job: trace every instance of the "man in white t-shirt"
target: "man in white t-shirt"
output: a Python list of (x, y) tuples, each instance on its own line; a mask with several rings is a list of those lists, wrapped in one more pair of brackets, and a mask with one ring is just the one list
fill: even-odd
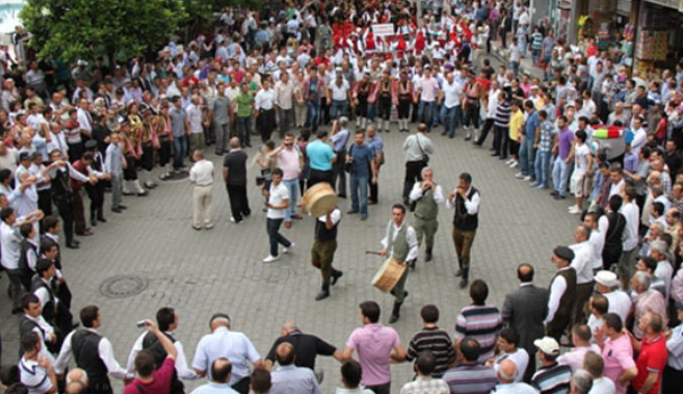
[(283, 175), (282, 169), (277, 168), (272, 171), (272, 182), (268, 191), (264, 190), (264, 194), (267, 198), (266, 209), (267, 207), (267, 231), (269, 236), (270, 246), (270, 254), (262, 261), (265, 263), (273, 262), (279, 259), (278, 244), (284, 245), (283, 253), (287, 253), (289, 249), (295, 245), (278, 232), (286, 216), (286, 211), (290, 205), (290, 201), (289, 192), (286, 186), (282, 183)]
[(574, 194), (576, 198), (576, 205), (569, 208), (569, 212), (573, 214), (577, 214), (582, 212), (582, 202), (589, 192), (587, 176), (587, 172), (592, 168), (592, 157), (589, 146), (585, 143), (587, 136), (586, 131), (580, 130), (575, 134), (576, 144), (574, 148), (574, 153), (575, 167), (574, 172), (571, 178), (571, 190)]
[(453, 73), (450, 71), (446, 73), (446, 81), (444, 82), (441, 94), (441, 99), (443, 100), (443, 104), (441, 108), (441, 122), (445, 125), (445, 129), (442, 135), (447, 135), (451, 138), (454, 138), (456, 128), (458, 127), (461, 115), (461, 106), (463, 91), (463, 87), (459, 82), (455, 81)]
[(289, 132), (285, 134), (283, 144), (279, 147), (270, 153), (270, 156), (276, 156), (279, 167), (283, 172), (283, 180), (282, 182), (287, 189), (289, 194), (289, 206), (286, 210), (285, 221), (285, 227), (290, 228), (292, 219), (301, 220), (302, 216), (296, 213), (296, 209), (297, 197), (299, 193), (299, 177), (303, 162), (303, 157), (299, 149), (295, 144), (294, 136)]

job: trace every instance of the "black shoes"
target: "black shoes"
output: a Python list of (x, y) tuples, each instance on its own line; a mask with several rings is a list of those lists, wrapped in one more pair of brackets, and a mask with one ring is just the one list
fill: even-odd
[(338, 279), (342, 277), (344, 272), (336, 270), (333, 269), (331, 276), (332, 277), (331, 284), (333, 286), (337, 283)]

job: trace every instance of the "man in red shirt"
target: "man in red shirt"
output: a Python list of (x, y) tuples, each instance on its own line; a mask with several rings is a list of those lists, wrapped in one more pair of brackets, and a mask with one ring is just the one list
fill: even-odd
[(638, 326), (645, 335), (640, 343), (631, 334), (630, 336), (634, 350), (640, 352), (636, 361), (636, 366), (638, 370), (638, 374), (632, 382), (633, 389), (640, 394), (659, 394), (662, 373), (666, 365), (667, 361), (668, 353), (666, 345), (666, 339), (662, 334), (663, 322), (662, 317), (658, 314), (649, 312), (639, 319)]
[(177, 355), (177, 351), (171, 340), (167, 337), (165, 333), (161, 332), (155, 323), (150, 320), (145, 320), (145, 325), (149, 331), (156, 335), (167, 356), (162, 365), (159, 369), (155, 370), (155, 364), (154, 357), (149, 350), (143, 350), (138, 353), (135, 360), (135, 369), (138, 375), (136, 379), (125, 387), (123, 394), (168, 394), (170, 391), (171, 383), (175, 369), (175, 359)]

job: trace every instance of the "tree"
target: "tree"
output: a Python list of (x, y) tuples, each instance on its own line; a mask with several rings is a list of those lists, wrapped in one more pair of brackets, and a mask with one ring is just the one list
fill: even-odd
[(135, 56), (155, 54), (168, 40), (171, 34), (176, 31), (180, 23), (186, 16), (182, 0), (28, 0), (21, 13), (21, 18), (26, 28), (32, 35), (29, 45), (36, 50), (40, 58), (49, 59), (59, 58), (67, 62), (73, 62), (78, 59), (92, 60), (100, 56), (107, 57), (110, 62), (117, 59), (127, 59)]

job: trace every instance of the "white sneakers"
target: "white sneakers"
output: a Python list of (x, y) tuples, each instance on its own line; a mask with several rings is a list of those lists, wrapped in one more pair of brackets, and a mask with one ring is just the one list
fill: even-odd
[(518, 179), (522, 179), (524, 178), (524, 174), (523, 176), (522, 172), (517, 172), (519, 173), (515, 174), (515, 178)]
[(572, 206), (568, 208), (568, 212), (571, 214), (579, 214), (583, 211), (575, 205), (572, 205)]
[(285, 254), (289, 252), (289, 250), (290, 250), (295, 247), (295, 243), (291, 242), (291, 245), (288, 247), (283, 248), (283, 252), (281, 253)]
[(527, 182), (533, 181), (531, 180), (534, 179), (530, 176), (526, 176), (522, 179)]
[(265, 263), (269, 263), (274, 262), (278, 260), (279, 260), (280, 256), (274, 256), (270, 255), (263, 259), (264, 264)]

